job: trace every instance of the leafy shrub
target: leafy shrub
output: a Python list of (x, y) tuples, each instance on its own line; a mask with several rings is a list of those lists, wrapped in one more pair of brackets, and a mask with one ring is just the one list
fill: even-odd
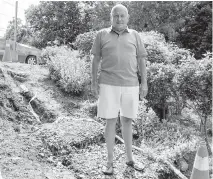
[[(148, 88), (149, 88), (147, 97), (146, 98), (148, 101), (148, 106), (153, 108), (156, 113), (160, 119), (166, 118), (172, 110), (174, 114), (180, 114), (185, 104), (184, 98), (181, 97), (179, 93), (178, 86), (176, 85), (176, 81), (174, 81), (174, 77), (177, 71), (180, 67), (179, 66), (186, 61), (189, 61), (190, 59), (194, 59), (190, 51), (186, 49), (180, 48), (172, 43), (167, 43), (163, 35), (157, 32), (151, 31), (149, 32), (143, 32), (139, 33), (141, 38), (145, 45), (148, 54), (147, 58)], [(139, 77), (140, 80), (140, 74)]]
[(165, 39), (164, 35), (154, 31), (151, 31), (147, 32), (141, 32), (139, 33), (141, 38), (145, 45), (148, 55), (147, 60), (151, 63), (162, 63), (169, 64), (167, 63), (177, 64), (177, 65), (184, 61), (190, 56), (191, 56), (191, 52), (190, 51), (179, 47), (172, 43), (167, 43)]
[(49, 69), (50, 71), (50, 75), (51, 79), (55, 80), (57, 83), (65, 92), (79, 95), (83, 92), (85, 87), (89, 82), (88, 66), (87, 62), (78, 58), (78, 53), (77, 51), (73, 51), (67, 48), (63, 47), (53, 47), (53, 49), (50, 48), (52, 47), (48, 47), (48, 54), (50, 59), (48, 62)]
[(174, 77), (176, 72), (176, 66), (172, 64), (168, 64), (166, 65), (162, 63), (153, 63), (148, 65), (147, 70), (147, 74), (148, 90), (149, 88), (146, 98), (148, 101), (147, 106), (152, 107), (160, 119), (161, 119), (165, 118), (168, 113), (168, 107), (171, 102), (172, 98), (177, 99), (179, 95), (176, 89), (176, 86), (173, 80)]
[(200, 123), (200, 127), (201, 133), (203, 136), (206, 142), (209, 154), (211, 155), (212, 153), (209, 143), (207, 139), (207, 121), (210, 115), (211, 115), (212, 107), (212, 54), (208, 54), (201, 60), (193, 60), (183, 63), (176, 76), (176, 80), (180, 90), (181, 94), (183, 97), (191, 102), (193, 107), (197, 113), (201, 121)]
[(68, 53), (66, 52), (70, 49), (66, 46), (49, 46), (47, 47), (43, 49), (42, 48), (41, 57), (45, 62), (48, 62), (52, 58), (57, 55), (62, 55), (66, 53)]
[(210, 54), (206, 54), (206, 58), (205, 56), (202, 60), (191, 60), (184, 63), (181, 66), (176, 77), (177, 84), (179, 85), (179, 89), (181, 90), (181, 95), (186, 98), (190, 100), (195, 102), (198, 110), (203, 114), (206, 115), (210, 115), (211, 113), (212, 101), (212, 55)]
[(76, 39), (74, 43), (73, 44), (79, 51), (81, 56), (89, 55), (90, 53), (91, 47), (92, 49), (93, 42), (96, 36), (97, 32), (98, 31), (89, 31), (91, 32), (87, 32), (83, 34), (79, 34)]

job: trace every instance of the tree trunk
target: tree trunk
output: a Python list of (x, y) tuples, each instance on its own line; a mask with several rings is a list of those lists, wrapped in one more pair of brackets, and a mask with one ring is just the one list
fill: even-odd
[(207, 120), (207, 116), (205, 115), (203, 126), (203, 130), (202, 135), (203, 135), (207, 146), (207, 149), (210, 157), (212, 154), (211, 148), (208, 141), (207, 130), (206, 126)]
[(163, 106), (163, 119), (165, 120), (166, 119), (165, 110), (165, 103)]

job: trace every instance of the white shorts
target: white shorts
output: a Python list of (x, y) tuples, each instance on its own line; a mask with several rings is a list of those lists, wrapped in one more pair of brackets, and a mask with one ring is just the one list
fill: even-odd
[(113, 118), (117, 118), (118, 116), (119, 110), (120, 112), (120, 116), (123, 116), (129, 118), (137, 118), (139, 101), (139, 86), (128, 87), (114, 86), (102, 84), (100, 84), (100, 89), (98, 103), (98, 112), (97, 116), (103, 118), (108, 119)]

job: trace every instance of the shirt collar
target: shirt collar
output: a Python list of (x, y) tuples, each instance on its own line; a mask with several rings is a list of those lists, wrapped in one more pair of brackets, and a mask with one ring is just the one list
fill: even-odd
[(114, 32), (118, 34), (121, 34), (125, 32), (129, 33), (129, 30), (128, 25), (125, 30), (121, 32), (119, 32), (114, 29), (113, 28), (111, 25), (110, 30), (112, 32)]

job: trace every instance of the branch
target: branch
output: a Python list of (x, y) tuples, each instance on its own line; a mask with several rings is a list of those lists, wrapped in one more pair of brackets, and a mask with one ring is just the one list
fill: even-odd
[(30, 103), (32, 102), (30, 101), (32, 101), (36, 98), (36, 94), (35, 96), (33, 96), (31, 100), (30, 99), (29, 104), (30, 110), (33, 115), (36, 119), (38, 123), (42, 123), (41, 122), (38, 115), (34, 112), (33, 108)]
[[(33, 108), (30, 103), (36, 98), (36, 95), (32, 97), (28, 104), (29, 104), (29, 107), (31, 112), (38, 122), (41, 123), (41, 122), (38, 115), (34, 112)], [(29, 92), (28, 88), (24, 85), (20, 85), (20, 87), (24, 93)]]
[(192, 105), (191, 105), (187, 102), (186, 102), (188, 106), (193, 108), (196, 113), (197, 113), (201, 120), (202, 125), (203, 124), (202, 117), (202, 116), (195, 107), (194, 108), (195, 104), (194, 106)]

